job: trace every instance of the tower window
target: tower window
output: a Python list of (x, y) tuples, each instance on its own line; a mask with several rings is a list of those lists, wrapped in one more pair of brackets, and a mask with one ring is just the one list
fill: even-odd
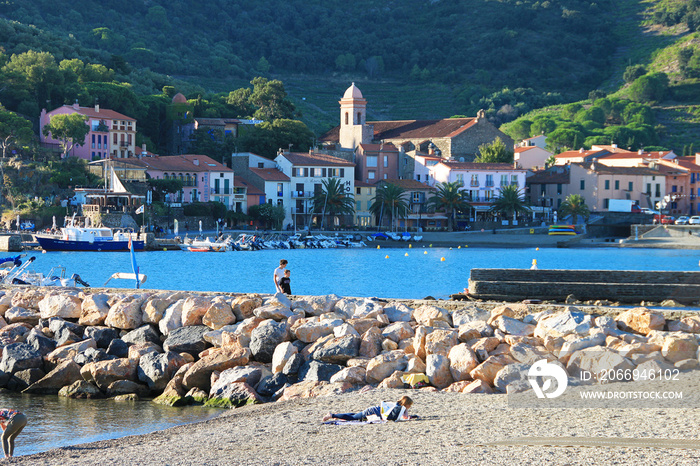
[(357, 115), (357, 124), (360, 125), (362, 124), (362, 116), (361, 112), (358, 112)]
[(348, 125), (349, 123), (349, 114), (347, 111), (345, 114), (345, 125)]

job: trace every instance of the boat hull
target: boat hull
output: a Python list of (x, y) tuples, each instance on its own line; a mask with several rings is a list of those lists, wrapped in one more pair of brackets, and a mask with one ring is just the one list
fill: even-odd
[[(36, 236), (38, 242), (42, 249), (49, 251), (129, 251), (128, 240), (120, 241), (108, 240), (110, 241), (96, 241), (92, 242), (72, 240), (65, 240), (58, 238), (52, 238)], [(144, 241), (133, 241), (133, 246), (134, 250), (144, 250)]]

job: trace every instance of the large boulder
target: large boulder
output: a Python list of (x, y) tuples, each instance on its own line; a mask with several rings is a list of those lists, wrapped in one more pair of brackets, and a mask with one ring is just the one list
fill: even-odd
[(43, 367), (43, 361), (41, 353), (28, 344), (24, 343), (14, 343), (4, 347), (2, 357), (0, 364), (0, 370), (7, 373), (13, 374), (16, 372), (28, 369)]
[(615, 320), (621, 330), (640, 333), (646, 335), (653, 330), (663, 330), (665, 323), (665, 318), (661, 312), (650, 310), (644, 307), (637, 307), (625, 311), (616, 316)]
[(160, 332), (164, 335), (168, 335), (172, 331), (182, 326), (182, 309), (186, 299), (180, 299), (172, 304), (166, 309), (162, 318), (158, 324)]
[(85, 297), (82, 302), (81, 311), (79, 318), (79, 323), (82, 325), (92, 325), (94, 326), (103, 325), (108, 314), (110, 307), (108, 303), (110, 296), (101, 292), (97, 294), (92, 294)]
[(356, 366), (354, 367), (347, 367), (338, 372), (331, 377), (330, 382), (333, 383), (348, 383), (354, 385), (366, 385), (366, 370), (362, 367)]
[(344, 364), (350, 359), (357, 357), (359, 353), (360, 339), (353, 335), (348, 335), (340, 338), (334, 338), (326, 342), (314, 351), (312, 357), (317, 360), (330, 363)]
[(151, 343), (160, 347), (162, 344), (159, 334), (153, 325), (144, 325), (127, 333), (120, 338), (128, 344), (144, 344)]
[(684, 334), (670, 334), (664, 339), (664, 343), (661, 352), (664, 358), (670, 362), (675, 363), (680, 361), (697, 357), (698, 347), (698, 343), (694, 335)]
[(299, 381), (330, 381), (331, 377), (343, 369), (343, 366), (336, 364), (325, 363), (314, 360), (308, 360), (300, 368), (298, 374)]
[(194, 325), (196, 326), (181, 327), (176, 329), (169, 333), (163, 345), (164, 351), (173, 351), (177, 353), (188, 353), (196, 357), (199, 353), (211, 345), (203, 339), (203, 335), (210, 329), (203, 325)]
[(68, 360), (61, 363), (57, 366), (40, 380), (34, 383), (24, 390), (24, 393), (39, 394), (58, 394), (60, 389), (65, 386), (70, 385), (77, 381), (82, 380), (80, 372), (80, 366), (72, 360)]
[[(605, 372), (611, 371), (624, 374), (626, 370), (632, 371), (636, 366), (629, 359), (624, 357), (614, 350), (607, 347), (598, 346), (586, 348), (575, 352), (570, 358), (566, 367), (567, 371), (570, 376), (580, 380), (588, 376), (594, 377)], [(582, 372), (586, 373), (582, 378)], [(604, 380), (598, 380), (599, 383)]]
[(150, 393), (150, 391), (147, 386), (131, 380), (118, 380), (111, 383), (105, 390), (107, 396), (112, 397), (135, 394), (139, 398), (147, 397)]
[(493, 386), (494, 380), (498, 372), (505, 366), (514, 362), (510, 356), (506, 355), (498, 355), (496, 356), (489, 356), (483, 363), (471, 370), (470, 374), (472, 378), (481, 380), (491, 386)]
[(256, 392), (260, 395), (264, 397), (271, 397), (286, 385), (288, 385), (288, 377), (281, 373), (277, 373), (271, 376), (267, 376), (262, 379), (255, 388)]
[(142, 304), (143, 323), (158, 325), (163, 317), (167, 308), (171, 305), (179, 300), (187, 298), (188, 294), (185, 292), (180, 291), (174, 293), (166, 292), (157, 294), (150, 297), (147, 301)]
[(279, 323), (272, 320), (266, 320), (261, 323), (251, 332), (251, 341), (249, 347), (253, 357), (256, 361), (261, 362), (268, 363), (272, 361), (272, 357), (275, 349), (280, 343), (289, 339), (286, 324), (282, 322)]
[(30, 345), (36, 350), (43, 356), (48, 354), (54, 350), (57, 345), (55, 341), (47, 337), (41, 332), (37, 328), (33, 328), (27, 335), (25, 342)]
[(13, 306), (8, 309), (5, 314), (4, 318), (6, 322), (10, 324), (19, 323), (26, 323), (34, 326), (38, 324), (41, 317), (40, 313), (36, 311), (27, 309), (21, 307)]
[(231, 305), (233, 314), (238, 322), (254, 316), (254, 309), (261, 306), (263, 301), (261, 297), (257, 295), (245, 295), (243, 296), (239, 296), (232, 300)]
[(563, 337), (570, 334), (575, 334), (583, 336), (588, 334), (593, 325), (593, 320), (591, 315), (579, 311), (574, 308), (569, 308), (568, 310), (555, 314), (544, 316), (539, 320), (535, 329), (534, 336), (544, 339), (546, 336), (559, 337)]
[(138, 361), (134, 359), (120, 358), (118, 359), (89, 363), (82, 367), (81, 372), (83, 379), (89, 382), (94, 382), (102, 391), (106, 390), (114, 382), (121, 380), (128, 380), (134, 382), (137, 380), (137, 375)]
[(84, 334), (85, 338), (91, 338), (95, 340), (97, 347), (107, 349), (112, 340), (119, 338), (119, 332), (116, 330), (108, 327), (96, 326), (89, 326), (85, 328)]
[(46, 357), (47, 361), (59, 362), (63, 360), (70, 359), (72, 360), (76, 355), (83, 352), (89, 348), (96, 348), (96, 343), (94, 339), (90, 338), (70, 345), (59, 347), (47, 354)]
[(25, 323), (16, 323), (14, 324), (10, 324), (0, 328), (0, 347), (3, 347), (13, 343), (24, 342), (27, 335), (33, 327), (29, 324)]
[(262, 402), (259, 396), (251, 386), (244, 382), (235, 382), (224, 386), (218, 387), (215, 392), (212, 388), (209, 399), (205, 402), (205, 406), (234, 408), (238, 407)]
[(236, 322), (236, 318), (229, 303), (222, 297), (215, 297), (201, 320), (203, 324), (213, 329), (218, 329)]
[(500, 316), (493, 321), (491, 325), (506, 334), (522, 336), (534, 336), (535, 326), (530, 324), (526, 324), (512, 317)]
[(317, 321), (313, 320), (309, 320), (302, 323), (294, 328), (294, 332), (298, 340), (307, 343), (312, 343), (325, 336), (333, 333), (336, 321), (328, 320)]
[(397, 302), (391, 302), (383, 307), (383, 313), (386, 315), (390, 322), (410, 322), (412, 317), (413, 310), (404, 304)]
[(441, 322), (450, 327), (452, 326), (452, 317), (447, 310), (430, 305), (423, 305), (414, 310), (413, 317), (420, 325), (431, 327), (440, 327), (445, 325), (441, 325)]
[(449, 353), (450, 349), (458, 343), (457, 335), (457, 331), (444, 329), (436, 329), (426, 335), (425, 342), (425, 351), (426, 355), (435, 354), (441, 354), (445, 356)]
[(233, 383), (245, 382), (252, 387), (254, 387), (264, 378), (271, 375), (267, 369), (263, 366), (257, 365), (249, 365), (247, 366), (238, 366), (227, 369), (220, 373), (219, 376), (213, 384), (210, 390), (210, 396), (215, 396), (216, 392)]
[(139, 360), (139, 365), (137, 371), (137, 376), (140, 381), (147, 384), (151, 391), (163, 391), (167, 384), (177, 371), (181, 367), (185, 364), (185, 359), (177, 353), (170, 351), (165, 353), (149, 353), (142, 356)]
[(76, 355), (72, 360), (81, 366), (91, 362), (105, 361), (106, 360), (116, 359), (116, 357), (108, 354), (104, 349), (89, 348), (84, 351)]
[(298, 349), (290, 342), (281, 342), (275, 349), (272, 359), (272, 365), (271, 369), (274, 374), (282, 372), (283, 369), (287, 362), (293, 355), (298, 353)]
[(565, 341), (562, 346), (557, 357), (564, 363), (566, 363), (572, 354), (577, 351), (585, 348), (597, 346), (602, 346), (605, 344), (606, 338), (605, 334), (601, 332), (598, 333), (594, 333), (585, 337)]
[(210, 389), (211, 375), (216, 371), (221, 372), (232, 367), (244, 365), (248, 364), (250, 357), (250, 350), (246, 348), (229, 350), (225, 349), (220, 350), (202, 358), (191, 366), (183, 376), (182, 383), (183, 387), (188, 390), (192, 388), (200, 388), (206, 391)]
[(373, 358), (367, 363), (366, 370), (366, 378), (368, 383), (372, 384), (381, 382), (384, 379), (390, 376), (394, 371), (403, 371), (406, 367), (408, 360), (404, 352), (400, 350), (393, 351), (381, 354)]
[(380, 354), (382, 350), (382, 338), (380, 329), (377, 327), (370, 327), (362, 336), (359, 349), (359, 355), (366, 358), (372, 358)]
[(530, 368), (530, 364), (515, 363), (517, 364), (510, 364), (503, 367), (495, 376), (493, 386), (499, 391), (503, 393), (507, 393), (507, 387), (512, 384), (521, 381), (527, 381), (528, 377), (528, 372)]
[(131, 295), (121, 299), (111, 306), (105, 321), (106, 325), (115, 328), (130, 330), (142, 326), (142, 318), (141, 305), (146, 297), (139, 295)]
[(398, 343), (400, 341), (405, 339), (414, 337), (415, 333), (414, 331), (408, 322), (396, 322), (385, 327), (382, 332), (382, 338), (388, 338)]
[(23, 308), (35, 310), (39, 310), (39, 302), (45, 297), (45, 288), (31, 288), (29, 289), (18, 291), (12, 295), (11, 306), (23, 307)]
[(332, 311), (335, 305), (340, 299), (337, 295), (331, 294), (332, 295), (312, 296), (308, 296), (303, 299), (307, 305), (305, 310), (309, 314), (318, 316)]
[(476, 307), (470, 307), (472, 308), (459, 309), (452, 312), (453, 327), (457, 328), (468, 323), (479, 322), (483, 322), (485, 325), (490, 316), (490, 312), (486, 310)]
[(471, 380), (470, 371), (480, 364), (475, 354), (466, 343), (461, 343), (451, 348), (448, 354), (449, 366), (453, 380), (458, 381), (467, 380)]
[(38, 304), (39, 310), (42, 318), (47, 319), (51, 317), (56, 317), (76, 319), (81, 317), (82, 305), (82, 301), (79, 297), (64, 293), (52, 293), (45, 296)]
[(81, 379), (69, 385), (62, 387), (59, 391), (58, 395), (60, 396), (77, 399), (95, 399), (104, 398), (104, 394), (93, 384)]
[(494, 334), (493, 328), (484, 321), (478, 320), (476, 321), (468, 322), (463, 324), (458, 327), (458, 340), (461, 342), (467, 342), (471, 340), (486, 337), (492, 337)]
[(448, 386), (454, 382), (450, 368), (450, 362), (447, 356), (442, 354), (428, 354), (426, 362), (426, 374), (430, 381), (431, 385), (439, 389), (442, 389)]
[(288, 307), (276, 303), (272, 304), (269, 304), (259, 307), (254, 310), (254, 315), (262, 319), (270, 319), (278, 321), (284, 320), (288, 318), (294, 314), (289, 307)]
[(211, 305), (211, 299), (207, 297), (197, 296), (192, 296), (185, 299), (182, 308), (182, 326), (189, 326), (202, 325), (202, 318)]

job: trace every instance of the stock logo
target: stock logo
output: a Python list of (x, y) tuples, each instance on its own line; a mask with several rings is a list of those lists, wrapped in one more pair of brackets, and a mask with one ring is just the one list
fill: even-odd
[[(568, 376), (565, 370), (561, 367), (552, 363), (548, 363), (546, 359), (541, 359), (534, 363), (528, 371), (528, 380), (538, 398), (555, 398), (561, 395), (565, 390), (568, 384)], [(538, 378), (542, 378), (542, 386), (539, 385)], [(553, 386), (553, 381), (556, 381), (556, 387)]]

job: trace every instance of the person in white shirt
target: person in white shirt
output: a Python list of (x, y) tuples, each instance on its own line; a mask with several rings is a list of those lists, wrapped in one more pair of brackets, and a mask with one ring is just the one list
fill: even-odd
[(288, 264), (288, 260), (282, 259), (279, 266), (274, 271), (273, 279), (275, 284), (276, 292), (282, 292), (282, 290), (279, 283), (280, 279), (284, 277), (284, 270)]

